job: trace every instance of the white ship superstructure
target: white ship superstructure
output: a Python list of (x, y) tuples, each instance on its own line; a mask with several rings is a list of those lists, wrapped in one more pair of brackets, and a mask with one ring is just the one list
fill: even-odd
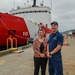
[(42, 23), (44, 26), (49, 27), (50, 26), (51, 18), (51, 9), (49, 7), (45, 6), (44, 7), (42, 3), (41, 6), (36, 6), (36, 0), (34, 0), (34, 4), (31, 6), (30, 6), (23, 8), (18, 7), (17, 9), (14, 9), (10, 11), (10, 14), (18, 16), (24, 18), (25, 21), (27, 25), (28, 29), (31, 34), (30, 33), (31, 38), (34, 38), (35, 35), (33, 34), (36, 34), (38, 29), (38, 24)]

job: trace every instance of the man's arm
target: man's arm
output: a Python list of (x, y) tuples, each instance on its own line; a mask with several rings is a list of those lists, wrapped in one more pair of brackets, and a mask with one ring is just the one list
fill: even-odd
[(64, 36), (60, 35), (58, 37), (57, 47), (51, 52), (52, 55), (58, 52), (61, 48), (63, 44), (63, 37)]
[(52, 55), (56, 53), (60, 50), (62, 46), (61, 45), (57, 45), (57, 47), (51, 52), (51, 56)]

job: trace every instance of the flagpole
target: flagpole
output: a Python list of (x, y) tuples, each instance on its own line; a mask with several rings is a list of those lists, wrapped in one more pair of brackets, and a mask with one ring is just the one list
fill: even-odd
[(52, 0), (51, 1), (51, 12), (52, 10)]
[(51, 1), (51, 22), (52, 20), (52, 0)]

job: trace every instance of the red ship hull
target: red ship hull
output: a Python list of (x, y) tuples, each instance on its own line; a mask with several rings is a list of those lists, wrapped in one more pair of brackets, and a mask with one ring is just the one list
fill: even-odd
[[(10, 36), (11, 34), (11, 36), (16, 38), (17, 40), (17, 45), (20, 45), (27, 44), (27, 38), (30, 38), (30, 34), (28, 30), (27, 26), (23, 18), (18, 17), (8, 14), (0, 13), (0, 46), (7, 46), (7, 38), (11, 37)], [(13, 35), (10, 33), (12, 30)], [(14, 34), (14, 32), (15, 32), (15, 33)], [(10, 43), (9, 42), (9, 44), (10, 44)]]

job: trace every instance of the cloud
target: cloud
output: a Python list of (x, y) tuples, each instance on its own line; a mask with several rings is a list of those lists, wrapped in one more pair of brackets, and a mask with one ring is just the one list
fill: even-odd
[(52, 20), (55, 20), (59, 22), (59, 29), (60, 31), (64, 31), (68, 30), (73, 29), (75, 28), (75, 0), (56, 0), (58, 1), (53, 0), (52, 11)]
[(3, 12), (8, 12), (11, 8), (12, 10), (13, 3), (12, 5), (13, 1), (14, 0), (2, 0), (0, 3), (0, 11)]
[[(51, 13), (52, 17), (52, 21), (56, 20), (57, 22), (58, 20), (59, 25), (59, 29), (60, 31), (64, 31), (68, 30), (73, 29), (75, 28), (75, 0), (52, 0), (52, 12)], [(0, 12), (9, 12), (13, 7), (14, 1), (14, 0), (2, 0), (0, 3)], [(15, 0), (15, 6), (14, 5), (15, 9), (17, 6), (21, 6), (24, 7), (24, 3), (28, 2), (26, 1), (28, 0)], [(51, 7), (51, 0), (44, 0), (45, 7), (47, 5)], [(37, 0), (37, 4), (41, 4), (39, 3), (43, 0)], [(31, 5), (33, 3), (31, 2), (33, 1), (29, 0), (30, 2)]]
[[(3, 0), (0, 2), (0, 11), (3, 12), (10, 12), (8, 11), (12, 10), (14, 4), (14, 8), (16, 8), (18, 6), (23, 6), (24, 4), (24, 0)], [(15, 1), (15, 3), (13, 2)]]

